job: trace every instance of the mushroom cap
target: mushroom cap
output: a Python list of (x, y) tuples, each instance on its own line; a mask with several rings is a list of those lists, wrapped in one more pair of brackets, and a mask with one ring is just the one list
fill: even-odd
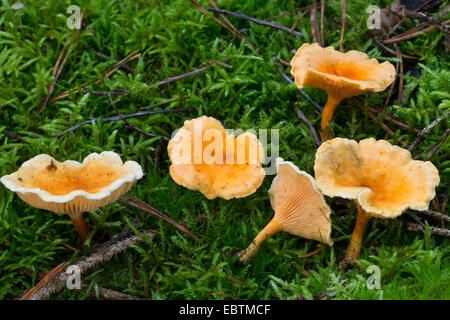
[(302, 88), (306, 86), (310, 86), (323, 89), (330, 95), (342, 99), (362, 94), (366, 92), (373, 92), (382, 91), (391, 84), (395, 76), (395, 69), (393, 65), (387, 61), (380, 64), (375, 58), (371, 59), (365, 54), (361, 52), (353, 50), (343, 53), (335, 50), (331, 47), (324, 48), (320, 47), (317, 43), (311, 44), (306, 43), (301, 46), (291, 61), (291, 73), (294, 77), (298, 87)]
[(23, 163), (17, 171), (11, 174), (1, 177), (0, 181), (10, 190), (16, 193), (24, 201), (34, 207), (60, 213), (72, 214), (95, 210), (100, 207), (115, 201), (122, 195), (128, 191), (136, 180), (142, 178), (143, 173), (139, 164), (133, 160), (123, 163), (119, 155), (110, 151), (105, 151), (100, 154), (92, 153), (85, 158), (82, 163), (70, 160), (59, 162), (50, 156), (42, 153)]
[(366, 213), (379, 217), (392, 218), (399, 216), (407, 209), (426, 210), (430, 202), (435, 196), (435, 189), (440, 180), (437, 168), (429, 161), (412, 160), (410, 152), (402, 148), (395, 146), (384, 140), (377, 140), (370, 138), (362, 140), (358, 143), (356, 141), (342, 138), (335, 138), (324, 143), (317, 149), (314, 169), (317, 187), (326, 195), (332, 197), (340, 197), (350, 199), (356, 199)]
[(332, 246), (334, 241), (331, 238), (331, 222), (330, 218), (331, 210), (327, 204), (323, 196), (317, 188), (313, 177), (306, 172), (302, 171), (291, 162), (285, 161), (281, 158), (277, 158), (277, 174), (272, 183), (269, 193), (272, 207), (275, 212), (274, 218), (281, 226), (283, 230), (295, 235), (308, 239), (316, 240)]
[(212, 117), (202, 116), (202, 117), (185, 121), (183, 126), (168, 143), (168, 153), (172, 163), (170, 167), (170, 175), (176, 183), (192, 190), (198, 190), (209, 199), (220, 197), (226, 199), (244, 197), (254, 193), (262, 183), (265, 176), (265, 172), (261, 163), (264, 159), (264, 150), (261, 143), (254, 134), (247, 132), (235, 137), (227, 132), (220, 122)]

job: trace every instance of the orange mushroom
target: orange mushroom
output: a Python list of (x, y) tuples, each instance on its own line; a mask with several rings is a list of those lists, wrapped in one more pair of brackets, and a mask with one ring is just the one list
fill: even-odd
[(328, 100), (323, 111), (321, 121), (321, 136), (323, 141), (330, 139), (329, 123), (333, 116), (335, 110), (338, 105), (343, 99), (369, 92), (383, 91), (394, 81), (395, 69), (393, 65), (387, 61), (380, 64), (376, 59), (369, 59), (367, 55), (361, 52), (354, 50), (344, 53), (335, 50), (331, 47), (323, 48), (316, 44), (303, 44), (298, 50), (296, 54), (291, 61), (291, 74), (294, 76), (296, 85), (301, 88), (308, 86), (319, 88), (325, 90), (328, 95)]
[(239, 253), (239, 261), (243, 264), (248, 264), (256, 254), (260, 246), (265, 240), (267, 236), (271, 236), (281, 231), (285, 231), (297, 236), (308, 239), (316, 240), (332, 246), (330, 217), (331, 211), (323, 196), (318, 190), (315, 185), (314, 178), (307, 173), (298, 169), (292, 162), (285, 161), (281, 158), (277, 158), (276, 162), (277, 166), (277, 174), (272, 183), (269, 193), (272, 207), (275, 211), (275, 215), (266, 227), (261, 231), (247, 248)]
[(87, 156), (82, 163), (70, 160), (59, 162), (47, 154), (41, 154), (23, 163), (17, 172), (1, 177), (0, 181), (10, 190), (14, 192), (24, 201), (36, 208), (47, 210), (60, 214), (64, 213), (69, 215), (75, 228), (81, 237), (83, 244), (87, 237), (89, 229), (83, 217), (83, 212), (92, 211), (115, 201), (122, 195), (127, 192), (135, 181), (144, 175), (139, 164), (133, 161), (122, 162), (119, 155), (113, 152), (105, 151), (100, 154), (94, 153)]
[(191, 190), (200, 190), (209, 200), (219, 196), (225, 199), (244, 197), (254, 193), (262, 183), (265, 176), (265, 172), (261, 165), (264, 158), (264, 150), (261, 143), (254, 134), (247, 132), (235, 137), (227, 132), (218, 120), (211, 117), (201, 116), (203, 117), (185, 121), (184, 125), (168, 143), (168, 153), (172, 163), (170, 167), (170, 174), (175, 182)]
[(314, 169), (317, 186), (322, 193), (328, 196), (352, 199), (356, 202), (358, 210), (357, 218), (351, 241), (347, 250), (345, 258), (341, 263), (342, 268), (352, 265), (360, 254), (365, 229), (369, 220), (372, 216), (380, 218), (394, 218), (400, 216), (406, 209), (427, 210), (430, 201), (435, 197), (435, 189), (440, 180), (437, 168), (429, 161), (412, 160), (410, 152), (397, 146), (393, 146), (385, 140), (365, 139), (358, 142), (348, 139), (336, 138), (323, 143), (317, 150)]

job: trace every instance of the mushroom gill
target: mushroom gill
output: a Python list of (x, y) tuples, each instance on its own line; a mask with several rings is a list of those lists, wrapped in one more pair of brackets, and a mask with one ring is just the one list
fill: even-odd
[(303, 44), (298, 50), (296, 54), (291, 61), (291, 74), (294, 76), (296, 85), (301, 88), (308, 86), (319, 88), (325, 90), (328, 95), (328, 100), (323, 111), (321, 121), (321, 136), (323, 141), (330, 139), (329, 124), (338, 105), (343, 99), (369, 92), (382, 91), (394, 81), (395, 71), (394, 66), (389, 62), (378, 63), (377, 59), (370, 59), (366, 54), (354, 50), (344, 53), (335, 50), (331, 47), (323, 48), (316, 44)]
[(34, 207), (51, 211), (59, 214), (64, 213), (70, 216), (83, 241), (87, 238), (88, 228), (83, 218), (82, 212), (93, 211), (116, 200), (130, 189), (133, 183), (144, 175), (140, 165), (133, 161), (123, 162), (117, 154), (106, 150), (100, 154), (94, 153), (87, 156), (82, 163), (70, 160), (59, 162), (50, 156), (45, 154), (39, 155), (23, 163), (17, 171), (9, 175), (3, 176), (0, 180), (7, 188), (14, 192), (24, 201)]
[(357, 221), (347, 253), (342, 265), (351, 265), (360, 254), (364, 231), (371, 216), (382, 218), (394, 218), (400, 216), (406, 209), (427, 210), (430, 201), (435, 197), (435, 188), (440, 182), (438, 171), (430, 161), (424, 161), (412, 160), (410, 152), (402, 148), (395, 146), (384, 140), (377, 141), (372, 138), (361, 140), (359, 143), (353, 140), (339, 138), (335, 138), (324, 143), (317, 149), (314, 169), (317, 186), (326, 196), (352, 199), (356, 202), (358, 209)]
[(307, 173), (298, 169), (292, 162), (285, 161), (281, 158), (277, 158), (276, 162), (277, 166), (277, 174), (272, 183), (269, 193), (272, 207), (275, 211), (275, 215), (262, 231), (257, 235), (248, 248), (239, 253), (239, 261), (243, 264), (249, 263), (256, 254), (259, 248), (266, 238), (279, 232), (284, 231), (303, 238), (319, 241), (328, 245), (332, 246), (333, 242), (331, 238), (331, 224), (330, 217), (331, 211), (324, 198), (315, 185), (314, 178)]

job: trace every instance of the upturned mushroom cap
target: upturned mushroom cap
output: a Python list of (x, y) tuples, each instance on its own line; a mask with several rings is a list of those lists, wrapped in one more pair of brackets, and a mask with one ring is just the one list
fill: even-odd
[(301, 88), (308, 86), (324, 89), (330, 95), (337, 98), (342, 99), (362, 94), (366, 92), (373, 92), (382, 91), (394, 81), (395, 69), (393, 65), (389, 62), (378, 63), (376, 59), (371, 59), (365, 54), (361, 52), (353, 50), (343, 53), (335, 50), (331, 47), (323, 48), (316, 43), (313, 44), (303, 44), (298, 50), (296, 54), (291, 61), (291, 73), (295, 79), (295, 83)]
[(276, 160), (277, 166), (277, 174), (272, 183), (269, 193), (272, 207), (275, 212), (274, 220), (276, 220), (283, 230), (300, 237), (319, 241), (332, 246), (333, 242), (331, 238), (331, 223), (330, 217), (331, 211), (323, 196), (317, 188), (313, 177), (307, 173), (298, 169), (292, 162), (284, 161), (281, 157)]
[(24, 201), (34, 207), (60, 213), (75, 214), (95, 210), (100, 207), (115, 201), (122, 195), (127, 192), (135, 181), (144, 175), (139, 164), (133, 161), (122, 162), (119, 155), (113, 152), (105, 151), (100, 154), (94, 153), (87, 156), (82, 163), (70, 160), (62, 162), (57, 161), (49, 155), (41, 154), (23, 163), (17, 172), (3, 176), (0, 180), (7, 188), (16, 193)]
[(227, 133), (225, 129), (219, 121), (211, 117), (202, 116), (202, 117), (185, 121), (183, 126), (170, 141), (168, 145), (168, 153), (172, 163), (170, 167), (170, 174), (175, 182), (189, 189), (201, 191), (209, 200), (219, 196), (225, 199), (244, 197), (254, 193), (262, 183), (265, 173), (261, 163), (264, 159), (264, 150), (262, 145), (254, 134), (247, 132), (235, 137)]
[(356, 199), (364, 211), (370, 215), (387, 218), (394, 218), (400, 215), (407, 209), (426, 210), (430, 202), (435, 196), (435, 189), (440, 180), (437, 168), (429, 161), (412, 160), (410, 152), (402, 148), (395, 146), (384, 140), (376, 140), (372, 138), (362, 140), (358, 143), (354, 140), (335, 138), (324, 143), (317, 149), (315, 164), (315, 177), (317, 186), (322, 193), (331, 197), (340, 197), (350, 199)]

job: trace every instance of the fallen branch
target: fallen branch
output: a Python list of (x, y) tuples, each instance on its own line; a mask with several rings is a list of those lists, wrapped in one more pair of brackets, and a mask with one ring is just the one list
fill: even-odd
[(450, 222), (450, 216), (448, 216), (440, 212), (429, 210), (420, 211), (420, 213), (422, 213), (438, 219), (448, 222)]
[[(121, 232), (108, 241), (103, 244), (86, 256), (69, 266), (69, 268), (72, 266), (79, 268), (81, 275), (87, 271), (100, 263), (108, 261), (114, 256), (133, 245), (143, 241), (142, 237), (135, 235), (130, 235), (130, 228), (126, 228)], [(30, 296), (30, 300), (40, 300), (49, 298), (53, 293), (62, 289), (66, 284), (69, 274), (65, 273), (60, 273), (45, 285), (32, 295)], [(156, 235), (148, 230), (144, 235), (149, 238), (154, 238)]]
[(186, 234), (197, 242), (202, 244), (203, 242), (196, 236), (187, 229), (173, 220), (169, 217), (141, 200), (127, 193), (124, 196), (131, 200), (131, 201), (121, 199), (118, 201), (123, 203), (142, 210), (164, 220), (175, 227), (182, 232)]
[(247, 20), (257, 24), (269, 27), (274, 29), (283, 31), (293, 36), (299, 37), (303, 37), (303, 34), (299, 32), (295, 31), (291, 31), (290, 29), (279, 24), (274, 22), (269, 22), (257, 19), (239, 12), (234, 12), (212, 8), (208, 8), (208, 11), (220, 14), (224, 14)]
[(70, 132), (74, 131), (84, 125), (93, 123), (95, 121), (107, 122), (110, 121), (119, 121), (125, 119), (139, 117), (149, 115), (168, 113), (173, 113), (190, 112), (194, 109), (171, 109), (169, 110), (162, 110), (146, 111), (142, 111), (134, 113), (122, 115), (106, 117), (107, 118), (95, 118), (84, 121), (78, 124), (73, 126), (66, 130), (60, 133), (54, 134), (53, 137), (59, 137), (64, 135)]
[[(450, 238), (450, 231), (449, 229), (439, 228), (437, 227), (429, 226), (430, 233), (446, 237)], [(420, 232), (424, 232), (425, 228), (422, 226), (421, 225), (409, 222), (406, 225), (407, 230), (410, 231)]]

